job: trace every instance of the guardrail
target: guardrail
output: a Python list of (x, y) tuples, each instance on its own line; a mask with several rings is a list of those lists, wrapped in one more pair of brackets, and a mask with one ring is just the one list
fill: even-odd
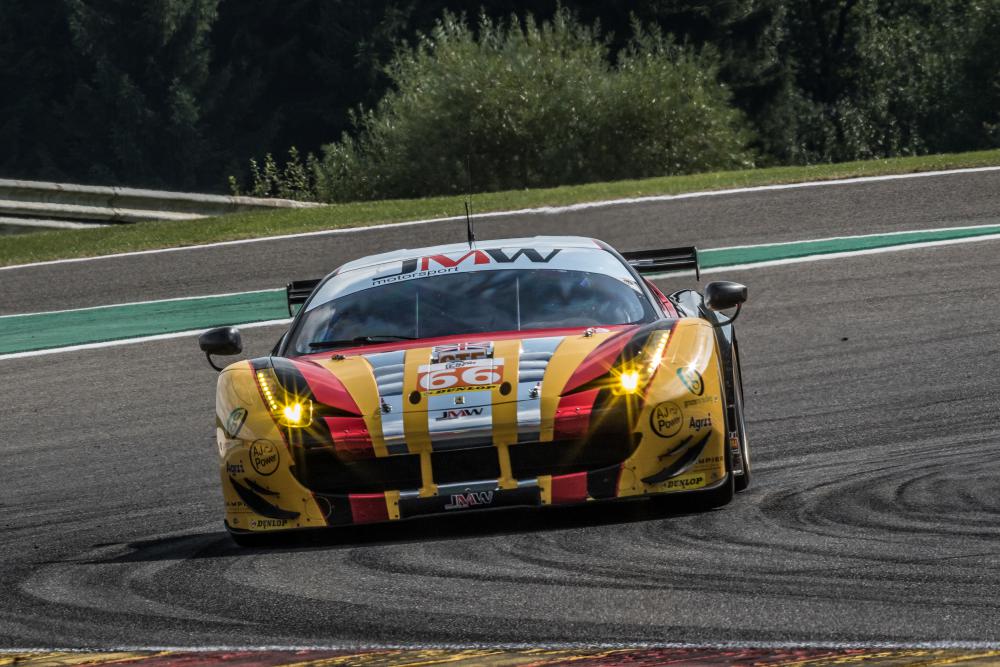
[(131, 223), (158, 220), (189, 220), (241, 211), (286, 208), (311, 208), (322, 204), (289, 200), (175, 192), (119, 187), (97, 186), (31, 181), (0, 179), (0, 223), (58, 227), (77, 227), (104, 224)]

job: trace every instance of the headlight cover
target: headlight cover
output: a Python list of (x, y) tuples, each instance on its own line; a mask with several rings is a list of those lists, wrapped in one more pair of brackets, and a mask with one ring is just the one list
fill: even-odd
[(621, 369), (611, 371), (616, 377), (614, 388), (615, 392), (621, 394), (635, 394), (643, 391), (652, 379), (660, 365), (670, 336), (670, 330), (658, 330), (651, 333), (643, 345), (639, 353), (630, 361), (625, 363)]
[(278, 424), (290, 428), (305, 428), (311, 425), (313, 420), (313, 401), (307, 397), (297, 396), (287, 391), (278, 381), (273, 369), (256, 369), (255, 377), (263, 399), (271, 414)]

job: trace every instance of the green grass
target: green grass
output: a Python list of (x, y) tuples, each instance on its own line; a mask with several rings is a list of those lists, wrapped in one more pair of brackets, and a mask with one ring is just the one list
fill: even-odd
[[(4, 237), (0, 245), (0, 266), (64, 258), (83, 257), (150, 249), (202, 244), (213, 242), (420, 219), (461, 215), (464, 210), (464, 196), (448, 196), (422, 199), (348, 203), (313, 209), (299, 209), (244, 213), (192, 221), (143, 223), (82, 230), (63, 230)], [(1000, 150), (912, 157), (799, 167), (785, 167), (699, 174), (540, 189), (476, 194), (473, 198), (474, 213), (571, 204), (611, 199), (866, 176), (1000, 165)]]

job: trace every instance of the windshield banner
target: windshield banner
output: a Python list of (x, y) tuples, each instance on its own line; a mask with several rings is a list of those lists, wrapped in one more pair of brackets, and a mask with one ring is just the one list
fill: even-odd
[(333, 277), (322, 286), (319, 293), (306, 308), (311, 310), (340, 297), (367, 289), (400, 282), (431, 277), (443, 274), (523, 268), (587, 271), (611, 276), (627, 284), (635, 290), (639, 288), (630, 272), (615, 256), (600, 248), (568, 248), (536, 247), (528, 248), (515, 247), (507, 248), (470, 249), (462, 252), (421, 256), (348, 271)]

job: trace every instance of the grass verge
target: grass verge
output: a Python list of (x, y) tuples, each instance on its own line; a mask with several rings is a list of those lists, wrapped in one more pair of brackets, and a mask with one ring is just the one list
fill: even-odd
[[(314, 209), (297, 209), (233, 214), (220, 217), (181, 222), (165, 221), (80, 230), (63, 230), (4, 237), (0, 246), (0, 266), (4, 266), (56, 259), (93, 256), (150, 249), (173, 247), (311, 231), (461, 215), (464, 210), (462, 195), (421, 199), (347, 203)], [(795, 167), (784, 167), (687, 175), (540, 189), (476, 194), (473, 200), (476, 213), (547, 206), (558, 206), (602, 200), (857, 177), (1000, 165), (1000, 150), (947, 154)]]

